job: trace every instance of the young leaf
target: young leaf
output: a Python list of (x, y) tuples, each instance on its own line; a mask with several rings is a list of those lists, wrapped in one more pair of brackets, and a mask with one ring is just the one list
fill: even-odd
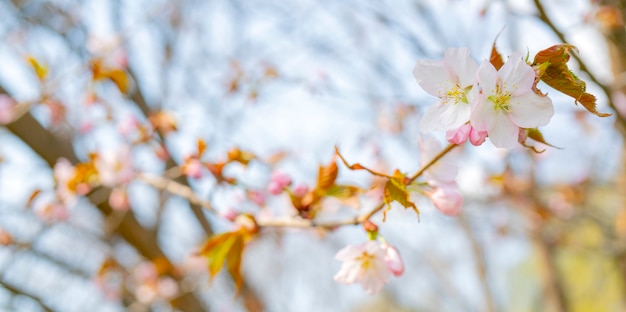
[(26, 56), (26, 61), (30, 64), (39, 80), (42, 81), (47, 77), (48, 73), (48, 68), (46, 65), (42, 64), (33, 57), (31, 56)]
[(361, 189), (355, 186), (349, 185), (340, 185), (334, 184), (326, 190), (326, 196), (329, 196), (334, 197), (340, 199), (347, 199), (356, 196), (361, 190)]
[(559, 44), (538, 52), (532, 65), (538, 72), (538, 78), (551, 87), (575, 99), (576, 103), (581, 103), (586, 110), (600, 117), (604, 117), (611, 116), (611, 114), (603, 113), (598, 112), (596, 108), (596, 97), (586, 92), (586, 83), (573, 74), (566, 64), (570, 57), (571, 53), (579, 51), (573, 45), (565, 44)]
[(490, 59), (490, 63), (494, 66), (496, 70), (499, 70), (504, 64), (501, 54), (497, 51), (496, 44), (495, 40), (492, 46), (492, 47)]
[(409, 193), (407, 190), (407, 180), (406, 176), (397, 170), (394, 172), (394, 176), (389, 178), (385, 185), (384, 192), (384, 201), (387, 207), (383, 213), (383, 222), (386, 218), (386, 212), (391, 209), (391, 204), (394, 200), (399, 203), (406, 208), (412, 208), (417, 214), (419, 219), (419, 211), (415, 204), (411, 202)]
[(538, 128), (529, 128), (531, 129), (526, 129), (527, 135), (527, 137), (533, 139), (533, 140), (549, 146), (558, 149), (563, 149), (561, 148), (553, 145), (549, 143), (544, 139), (543, 135)]
[(199, 158), (203, 155), (206, 150), (207, 146), (206, 142), (202, 139), (198, 139), (197, 144), (197, 152), (196, 156), (200, 157)]
[(251, 160), (255, 159), (256, 157), (253, 153), (245, 151), (242, 151), (238, 148), (234, 148), (229, 151), (228, 152), (228, 158), (229, 162), (238, 162), (245, 166), (247, 166)]
[(127, 93), (130, 85), (128, 76), (124, 70), (119, 68), (111, 68), (105, 65), (101, 59), (96, 59), (91, 61), (92, 78), (94, 81), (105, 80), (111, 80), (118, 88), (122, 93)]
[(129, 79), (125, 71), (121, 69), (112, 69), (106, 72), (106, 74), (107, 78), (111, 80), (118, 88), (120, 92), (125, 94), (129, 91), (130, 87)]
[(207, 258), (208, 262), (208, 267), (211, 280), (216, 276), (226, 263), (228, 272), (232, 275), (238, 290), (243, 280), (241, 273), (241, 261), (246, 241), (252, 236), (247, 230), (239, 230), (237, 231), (224, 233), (219, 235), (212, 236), (201, 249), (199, 254)]
[(334, 185), (338, 174), (338, 169), (335, 158), (334, 156), (332, 160), (329, 165), (325, 167), (323, 166), (319, 166), (317, 181), (316, 189), (323, 191), (327, 190)]

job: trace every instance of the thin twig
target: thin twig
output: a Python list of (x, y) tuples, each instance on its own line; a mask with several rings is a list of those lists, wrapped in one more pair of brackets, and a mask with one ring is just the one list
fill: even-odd
[(30, 298), (36, 302), (44, 311), (50, 312), (55, 311), (52, 309), (44, 303), (42, 299), (33, 295), (27, 293), (13, 286), (8, 284), (0, 279), (0, 286), (15, 295), (22, 295)]
[[(318, 222), (314, 220), (305, 219), (292, 217), (276, 218), (268, 220), (256, 220), (259, 227), (282, 227), (305, 228), (310, 228), (314, 227), (331, 229), (347, 225), (358, 225), (369, 219), (385, 207), (385, 203), (381, 203), (363, 215), (336, 221)], [(161, 176), (151, 174), (141, 173), (137, 175), (137, 180), (141, 181), (158, 189), (167, 191), (175, 195), (182, 197), (214, 214), (218, 213), (210, 202), (200, 199), (196, 194), (191, 187), (185, 185)], [(409, 183), (414, 181), (439, 160), (458, 145), (450, 144), (409, 178)]]

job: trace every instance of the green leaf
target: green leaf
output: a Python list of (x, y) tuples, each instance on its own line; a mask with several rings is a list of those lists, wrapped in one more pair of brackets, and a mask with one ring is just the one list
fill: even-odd
[(391, 203), (395, 201), (399, 203), (406, 208), (412, 208), (417, 214), (419, 219), (419, 211), (416, 206), (413, 202), (411, 202), (409, 193), (407, 190), (407, 177), (403, 174), (397, 170), (396, 170), (393, 177), (389, 177), (389, 179), (386, 183), (384, 189), (384, 201), (387, 207), (383, 213), (383, 222), (386, 218), (386, 213), (391, 207)]
[(543, 135), (538, 128), (528, 128), (530, 129), (525, 129), (527, 132), (527, 137), (541, 143), (557, 149), (563, 149), (549, 143), (544, 139)]
[(340, 185), (334, 184), (329, 188), (327, 189), (325, 194), (328, 196), (335, 197), (339, 199), (347, 199), (352, 197), (358, 194), (361, 190), (361, 189), (355, 186), (349, 185)]
[(576, 103), (580, 103), (586, 110), (600, 117), (604, 117), (611, 116), (611, 114), (597, 112), (595, 96), (586, 92), (586, 83), (577, 77), (568, 67), (566, 63), (570, 58), (571, 52), (579, 52), (573, 45), (565, 44), (559, 44), (538, 52), (534, 59), (533, 66), (537, 72), (538, 78), (551, 87), (575, 99)]
[(243, 280), (241, 273), (241, 263), (246, 241), (251, 238), (251, 232), (244, 230), (236, 230), (238, 231), (224, 233), (219, 235), (211, 236), (198, 253), (208, 259), (208, 267), (211, 280), (216, 276), (223, 267), (225, 263), (228, 271), (233, 278), (238, 289), (241, 285)]

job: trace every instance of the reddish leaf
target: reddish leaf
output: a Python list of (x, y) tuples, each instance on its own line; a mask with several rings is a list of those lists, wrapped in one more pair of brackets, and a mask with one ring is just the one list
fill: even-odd
[(504, 62), (500, 53), (497, 51), (496, 44), (495, 40), (492, 46), (492, 47), (490, 59), (490, 63), (498, 70), (504, 65)]
[(574, 98), (576, 102), (582, 104), (585, 109), (594, 114), (600, 117), (612, 116), (606, 113), (599, 113), (596, 108), (596, 97), (586, 92), (586, 83), (573, 74), (566, 64), (569, 59), (572, 52), (577, 52), (576, 47), (566, 44), (560, 44), (541, 51), (535, 57), (533, 65), (537, 71), (538, 78), (551, 87), (561, 92)]
[(578, 53), (578, 50), (575, 46), (567, 44), (559, 44), (553, 46), (549, 48), (538, 52), (535, 57), (533, 64), (537, 64), (549, 62), (550, 63), (566, 63), (570, 58), (571, 52)]

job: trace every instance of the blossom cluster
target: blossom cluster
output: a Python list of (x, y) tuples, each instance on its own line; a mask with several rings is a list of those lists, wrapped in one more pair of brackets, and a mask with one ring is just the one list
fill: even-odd
[(443, 60), (419, 60), (412, 72), (418, 83), (426, 92), (439, 98), (438, 102), (425, 111), (420, 124), (420, 132), (447, 131), (447, 138), (451, 143), (460, 144), (468, 140), (475, 145), (481, 145), (488, 136), (495, 147), (512, 148), (518, 143), (520, 128), (534, 128), (547, 125), (554, 114), (554, 110), (551, 99), (536, 89), (537, 76), (533, 68), (524, 61), (521, 54), (514, 52), (499, 70), (490, 62), (486, 60), (479, 65), (470, 57), (469, 48), (451, 48), (445, 52)]

